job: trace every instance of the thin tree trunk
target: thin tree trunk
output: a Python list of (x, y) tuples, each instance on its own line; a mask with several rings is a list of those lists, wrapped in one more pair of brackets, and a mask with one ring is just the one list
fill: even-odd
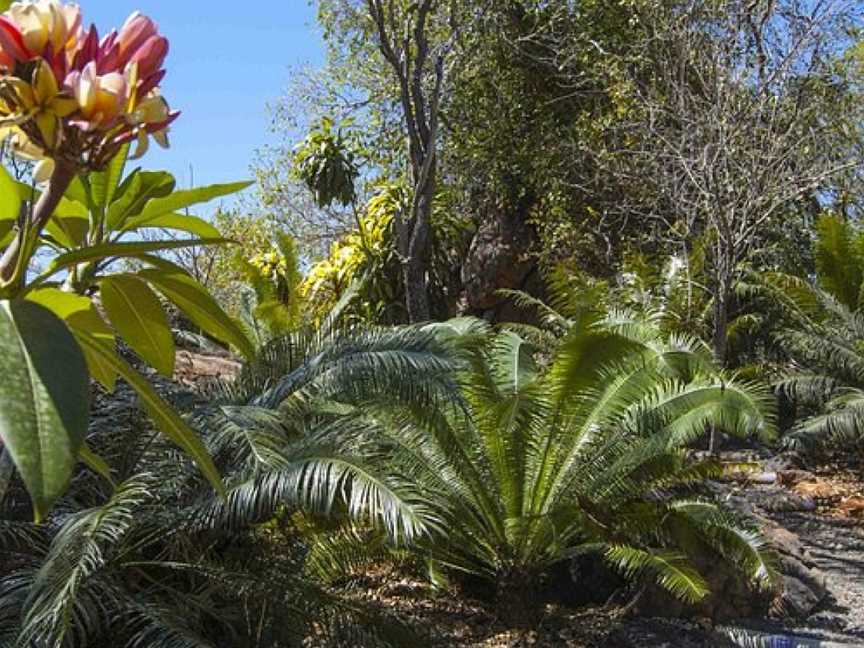
[[(728, 335), (729, 303), (731, 294), (730, 281), (725, 277), (721, 277), (714, 300), (713, 332), (712, 341), (714, 360), (720, 369), (726, 369), (728, 349)], [(721, 434), (713, 425), (710, 430), (708, 451), (712, 455), (717, 451)]]
[(431, 235), (431, 224), (435, 190), (435, 165), (433, 159), (429, 169), (415, 169), (415, 198), (412, 205), (412, 217), (405, 227), (402, 244), (403, 264), (403, 278), (407, 311), (411, 323), (421, 323), (431, 320), (431, 310), (428, 292), (429, 258), (429, 247)]

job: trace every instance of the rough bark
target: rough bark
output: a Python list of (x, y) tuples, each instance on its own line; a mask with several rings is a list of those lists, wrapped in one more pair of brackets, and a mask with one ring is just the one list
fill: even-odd
[(535, 628), (540, 615), (540, 607), (538, 603), (537, 581), (533, 574), (517, 568), (515, 568), (499, 574), (496, 585), (496, 605), (499, 618), (510, 627), (517, 628)]

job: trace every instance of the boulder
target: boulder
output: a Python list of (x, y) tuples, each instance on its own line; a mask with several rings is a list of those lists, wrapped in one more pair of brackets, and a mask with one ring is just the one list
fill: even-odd
[(763, 533), (778, 556), (777, 568), (781, 581), (778, 592), (772, 604), (772, 610), (776, 616), (803, 619), (812, 614), (828, 597), (827, 578), (810, 556), (797, 534), (773, 522), (763, 519), (761, 524)]
[(501, 213), (485, 219), (478, 228), (462, 267), (461, 274), (467, 307), (474, 311), (488, 311), (494, 309), (505, 300), (497, 292), (503, 289), (522, 289), (535, 264), (528, 254), (535, 239), (533, 228), (527, 224), (521, 213), (517, 211), (511, 213)]
[(175, 380), (187, 386), (205, 385), (213, 381), (222, 380), (233, 380), (240, 372), (243, 366), (239, 361), (224, 357), (190, 352), (185, 350), (177, 351), (175, 366)]

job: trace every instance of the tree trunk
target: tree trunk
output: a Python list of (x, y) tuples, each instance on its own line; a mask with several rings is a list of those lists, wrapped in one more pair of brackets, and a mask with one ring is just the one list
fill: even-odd
[[(728, 333), (729, 303), (731, 295), (731, 281), (724, 277), (719, 280), (714, 300), (713, 327), (712, 343), (714, 359), (717, 365), (721, 370), (726, 368), (728, 348)], [(712, 425), (710, 432), (708, 450), (710, 454), (714, 454), (718, 449), (721, 433)]]
[(538, 601), (536, 579), (533, 574), (519, 569), (514, 568), (506, 572), (499, 573), (496, 584), (496, 609), (498, 618), (510, 628), (527, 629), (535, 627), (540, 619), (540, 608)]
[(422, 186), (415, 186), (415, 197), (412, 207), (411, 219), (406, 223), (402, 241), (403, 269), (403, 278), (407, 311), (411, 323), (421, 323), (431, 320), (431, 311), (428, 292), (428, 264), (432, 214), (435, 189), (434, 164), (431, 173), (425, 176), (418, 179)]

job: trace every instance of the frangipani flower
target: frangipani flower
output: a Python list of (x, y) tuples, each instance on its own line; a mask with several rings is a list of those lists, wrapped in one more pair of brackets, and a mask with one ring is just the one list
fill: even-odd
[(110, 72), (100, 76), (97, 72), (97, 65), (95, 61), (90, 61), (81, 72), (75, 71), (70, 73), (66, 80), (66, 86), (77, 102), (79, 112), (77, 122), (82, 130), (87, 131), (99, 129), (109, 129), (117, 124), (123, 115), (129, 102), (129, 87), (125, 76), (117, 72)]
[(29, 58), (18, 58), (19, 62), (38, 56), (44, 56), (50, 44), (52, 54), (65, 52), (67, 44), (78, 39), (81, 26), (81, 14), (78, 5), (61, 5), (50, 0), (41, 0), (30, 3), (16, 2), (11, 5), (8, 13), (12, 23), (19, 28)]
[[(114, 30), (101, 40), (94, 25), (84, 31), (79, 6), (56, 0), (38, 0), (34, 2), (15, 2), (0, 18), (0, 135), (15, 133), (19, 150), (40, 151), (48, 158), (61, 158), (79, 167), (101, 169), (125, 143), (137, 141), (136, 156), (147, 151), (150, 135), (161, 145), (168, 146), (167, 128), (180, 113), (172, 112), (157, 87), (166, 74), (162, 68), (170, 46), (153, 21), (137, 12), (131, 15), (119, 32)], [(21, 138), (28, 138), (27, 147), (20, 143)]]

